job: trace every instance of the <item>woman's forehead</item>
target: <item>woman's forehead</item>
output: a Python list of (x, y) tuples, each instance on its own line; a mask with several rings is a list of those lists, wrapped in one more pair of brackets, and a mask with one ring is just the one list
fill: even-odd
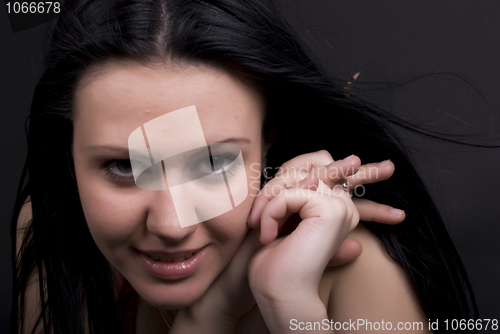
[(261, 99), (257, 92), (227, 72), (217, 68), (203, 65), (181, 66), (162, 64), (146, 66), (136, 62), (116, 62), (104, 65), (87, 78), (82, 80), (75, 93), (75, 98), (73, 106), (75, 135), (75, 141), (81, 139), (111, 142), (116, 141), (123, 142), (134, 129), (162, 115), (190, 106), (195, 106), (202, 126), (207, 137), (215, 137), (222, 131), (236, 135), (257, 126), (260, 131), (261, 121)]

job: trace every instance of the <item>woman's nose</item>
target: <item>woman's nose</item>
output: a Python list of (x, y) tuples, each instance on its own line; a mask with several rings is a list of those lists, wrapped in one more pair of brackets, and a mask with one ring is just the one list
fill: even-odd
[(147, 220), (147, 230), (151, 233), (156, 235), (162, 239), (170, 242), (177, 243), (182, 241), (187, 238), (196, 231), (198, 224), (182, 227), (176, 211), (173, 199), (169, 189), (165, 190), (155, 190), (151, 191), (148, 205)]

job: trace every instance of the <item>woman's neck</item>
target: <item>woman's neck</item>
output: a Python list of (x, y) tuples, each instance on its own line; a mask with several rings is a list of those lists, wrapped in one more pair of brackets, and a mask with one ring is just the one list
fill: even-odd
[(167, 332), (172, 325), (178, 310), (162, 310), (162, 312), (157, 308), (151, 305), (141, 298), (139, 298), (139, 303), (137, 315), (136, 332), (141, 334), (145, 333), (150, 334), (163, 334)]

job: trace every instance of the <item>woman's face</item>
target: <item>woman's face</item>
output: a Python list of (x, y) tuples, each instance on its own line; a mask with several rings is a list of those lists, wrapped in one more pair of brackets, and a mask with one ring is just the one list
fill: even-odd
[(251, 88), (224, 71), (213, 67), (188, 65), (182, 66), (161, 64), (146, 66), (130, 61), (116, 61), (102, 65), (81, 81), (75, 94), (74, 105), (74, 138), (72, 148), (79, 194), (89, 229), (97, 245), (112, 266), (128, 280), (143, 299), (153, 306), (173, 309), (187, 306), (200, 297), (226, 266), (238, 248), (247, 231), (246, 223), (257, 189), (249, 185), (247, 198), (232, 210), (196, 225), (180, 228), (170, 190), (145, 190), (136, 185), (129, 165), (128, 140), (130, 134), (145, 123), (159, 116), (190, 106), (195, 105), (207, 144), (228, 141), (238, 146), (242, 154), (248, 182), (254, 180), (262, 158), (261, 142), (262, 108), (260, 96)]

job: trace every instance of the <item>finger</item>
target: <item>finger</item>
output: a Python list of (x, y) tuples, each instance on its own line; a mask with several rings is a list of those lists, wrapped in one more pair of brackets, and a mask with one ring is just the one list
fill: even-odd
[(354, 155), (352, 155), (342, 160), (338, 160), (329, 164), (325, 166), (319, 166), (311, 168), (311, 173), (318, 175), (319, 179), (331, 188), (338, 184), (338, 182), (349, 176), (353, 175), (358, 171), (361, 166), (361, 162), (360, 158)]
[(334, 160), (328, 151), (324, 150), (320, 150), (320, 151), (304, 154), (298, 156), (286, 162), (280, 167), (280, 171), (292, 168), (299, 170), (299, 169), (304, 168), (308, 171), (313, 167), (318, 166), (322, 166), (327, 165), (335, 161)]
[[(292, 233), (283, 238), (279, 244), (279, 250), (285, 254), (294, 253), (298, 263), (307, 263), (314, 271), (320, 267), (324, 269), (347, 236), (355, 227), (359, 221), (359, 215), (354, 205), (346, 192), (341, 196), (328, 196), (318, 191), (306, 190), (301, 189), (298, 193), (292, 194), (288, 191), (273, 199), (265, 209), (262, 215), (261, 224), (261, 236), (260, 241), (264, 244), (269, 244), (275, 241), (277, 228), (287, 219), (289, 213), (298, 212), (302, 220)], [(324, 188), (330, 189), (324, 184)]]
[[(309, 190), (315, 191), (319, 185), (319, 180), (317, 176), (313, 174), (308, 174), (304, 179), (297, 183), (297, 186), (293, 188), (285, 188), (279, 195), (275, 196), (268, 202), (267, 206), (263, 209), (262, 216), (268, 218), (261, 225), (261, 234), (260, 241), (266, 245), (276, 239), (279, 229), (288, 218), (294, 213), (299, 212), (303, 205), (308, 201), (309, 195)], [(298, 197), (295, 199), (289, 199), (294, 196)], [(265, 210), (269, 211), (266, 216)], [(270, 202), (274, 201), (273, 206)], [(280, 197), (280, 201), (276, 199)]]
[(268, 182), (259, 193), (256, 198), (252, 207), (248, 221), (248, 227), (255, 229), (260, 227), (260, 219), (262, 212), (268, 203), (285, 189), (288, 189), (296, 185), (297, 181), (302, 179), (310, 172), (311, 168), (327, 165), (334, 161), (330, 154), (326, 150), (300, 155), (284, 163), (277, 172), (275, 177)]
[(297, 188), (300, 189), (306, 189), (317, 190), (319, 185), (319, 180), (318, 176), (312, 173), (310, 173), (305, 176), (303, 180), (302, 180), (297, 183)]
[(337, 266), (352, 262), (354, 260), (361, 255), (362, 251), (362, 247), (361, 243), (357, 240), (349, 238), (346, 238), (334, 255), (330, 261), (329, 260), (328, 266)]
[(298, 183), (296, 187), (292, 188), (286, 188), (278, 195), (271, 199), (262, 211), (261, 218), (261, 226), (260, 224), (261, 234), (260, 241), (264, 244), (268, 244), (276, 239), (279, 229), (283, 224), (293, 213), (297, 213), (309, 200), (311, 191), (315, 192), (319, 184), (319, 180), (315, 174), (308, 174), (305, 178)]
[(339, 217), (351, 217), (347, 220), (358, 223), (359, 219), (359, 215), (348, 193), (342, 190), (338, 194), (323, 183), (313, 174), (309, 174), (307, 178), (299, 183), (299, 186), (289, 189), (285, 189), (280, 195), (273, 198), (264, 209), (261, 216), (261, 236), (260, 241), (265, 244), (272, 242), (277, 237), (278, 231), (293, 213), (300, 212), (300, 216), (302, 221), (297, 228), (310, 217), (322, 222), (327, 221), (334, 221)]
[[(352, 155), (342, 160), (334, 161), (326, 150), (312, 153), (299, 156), (283, 164), (275, 178), (268, 182), (259, 193), (256, 198), (249, 217), (248, 226), (255, 229), (260, 227), (260, 218), (263, 210), (270, 201), (285, 189), (291, 188), (296, 185), (296, 180), (304, 178), (305, 174), (310, 173), (316, 174), (328, 187), (332, 188), (343, 178), (353, 174), (358, 170), (361, 164), (359, 157)], [(328, 161), (332, 161), (326, 165), (319, 165)]]
[[(340, 187), (331, 189), (322, 181), (317, 181), (317, 175), (310, 173), (304, 180), (300, 181), (296, 187), (298, 189), (308, 189), (318, 191), (324, 194), (331, 196), (337, 196), (348, 197), (350, 201), (350, 194)], [(295, 229), (302, 220), (298, 214), (293, 214), (279, 227), (278, 236), (288, 235)]]
[(370, 200), (358, 198), (352, 198), (353, 202), (358, 210), (360, 216), (360, 220), (365, 221), (372, 221), (380, 223), (393, 225), (401, 223), (405, 218), (405, 211), (398, 209), (382, 204), (374, 202)]
[(395, 167), (392, 161), (387, 160), (377, 163), (372, 163), (366, 164), (361, 166), (357, 172), (353, 175), (347, 177), (348, 182), (351, 190), (360, 185), (374, 183), (386, 180), (390, 178), (394, 174)]
[(296, 196), (293, 200), (290, 196), (290, 200), (287, 206), (287, 196), (285, 192), (281, 195), (273, 198), (264, 209), (260, 221), (261, 221), (260, 228), (261, 233), (260, 236), (260, 242), (266, 245), (270, 243), (276, 239), (280, 225), (290, 217), (294, 213), (298, 212), (303, 205), (308, 201), (304, 196)]
[(248, 222), (248, 226), (251, 228), (256, 229), (260, 227), (260, 218), (264, 209), (271, 200), (280, 194), (286, 189), (293, 188), (297, 183), (297, 179), (290, 177), (276, 177), (270, 180), (260, 191), (256, 197), (253, 204), (249, 217)]

